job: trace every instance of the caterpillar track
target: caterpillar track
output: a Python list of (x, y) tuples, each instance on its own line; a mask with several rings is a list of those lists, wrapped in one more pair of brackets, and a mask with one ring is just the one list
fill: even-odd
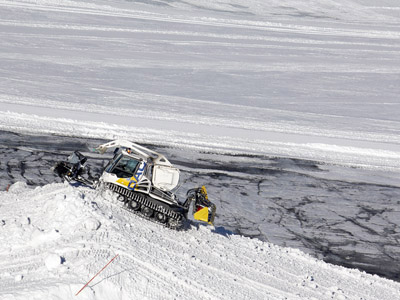
[(97, 188), (101, 186), (118, 194), (121, 201), (125, 204), (127, 209), (142, 217), (161, 224), (169, 228), (177, 230), (182, 229), (188, 217), (188, 210), (192, 206), (193, 219), (213, 225), (216, 211), (216, 206), (209, 200), (205, 186), (190, 189), (184, 202), (179, 202), (174, 192), (178, 185), (180, 171), (171, 164), (164, 155), (137, 144), (124, 140), (116, 140), (97, 147), (93, 150), (103, 154), (109, 149), (114, 148), (114, 154), (96, 181), (85, 177), (85, 166), (88, 159), (77, 150), (69, 156), (66, 161), (57, 162), (53, 168), (54, 173), (70, 183), (74, 181), (93, 188)]
[(130, 191), (119, 186), (111, 183), (106, 183), (106, 188), (116, 193), (120, 196), (120, 201), (123, 202), (126, 207), (126, 209), (140, 216), (149, 220), (163, 225), (166, 227), (177, 230), (183, 229), (184, 221), (187, 217), (182, 213), (176, 212), (164, 204), (155, 202), (156, 200), (139, 193)]

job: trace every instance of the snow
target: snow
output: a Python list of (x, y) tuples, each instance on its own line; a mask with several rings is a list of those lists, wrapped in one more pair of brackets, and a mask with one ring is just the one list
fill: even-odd
[[(222, 228), (216, 228), (193, 224), (187, 231), (176, 232), (141, 218), (124, 209), (117, 197), (109, 192), (57, 183), (33, 189), (23, 188), (14, 193), (0, 192), (0, 214), (5, 223), (0, 230), (0, 299), (72, 299), (81, 288), (117, 254), (120, 255), (77, 296), (81, 299), (192, 299), (194, 295), (204, 299), (399, 299), (400, 284), (374, 275), (327, 264), (295, 249), (287, 248), (229, 233)], [(103, 225), (95, 230), (88, 227), (82, 220), (96, 220)], [(22, 218), (29, 218), (31, 223), (21, 222)], [(6, 213), (14, 210), (15, 216)]]
[(58, 267), (62, 262), (62, 258), (58, 255), (54, 253), (50, 254), (45, 258), (45, 265), (48, 270), (52, 270)]
[[(361, 180), (397, 185), (400, 168), (399, 76), (400, 72), (400, 6), (397, 0), (283, 1), (227, 0), (145, 1), (112, 1), (0, 0), (0, 130), (26, 133), (109, 139), (120, 138), (170, 147), (176, 150), (251, 155), (255, 154), (311, 160), (327, 164), (321, 175), (354, 182)], [(83, 299), (187, 299), (195, 296), (210, 299), (399, 299), (399, 284), (379, 277), (326, 264), (299, 251), (231, 234), (222, 228), (193, 227), (187, 232), (172, 232), (138, 218), (122, 209), (112, 196), (91, 190), (56, 184), (31, 189), (23, 182), (10, 186), (7, 192), (0, 192), (0, 262), (0, 299), (69, 299), (115, 254), (121, 255), (99, 278), (79, 296)], [(265, 175), (258, 188), (276, 187), (271, 194), (277, 196), (273, 205), (300, 213), (290, 200), (304, 194), (308, 205), (330, 222), (330, 211), (336, 203), (317, 203), (307, 190), (296, 191), (297, 185), (281, 184), (279, 178), (270, 183)], [(388, 203), (397, 194), (390, 190), (384, 204), (376, 194), (372, 196), (375, 209), (388, 206), (393, 213), (383, 218), (371, 217), (360, 223), (360, 228), (383, 228), (382, 221), (398, 227), (395, 203)], [(297, 232), (299, 220), (287, 218), (269, 239), (277, 241)], [(230, 212), (234, 219), (239, 212), (252, 221), (259, 206), (256, 200), (251, 208), (241, 203), (238, 195)], [(369, 206), (357, 202), (348, 206), (345, 214), (360, 213), (355, 204), (369, 212)], [(232, 196), (231, 190), (221, 189), (221, 204)], [(257, 235), (258, 229), (242, 226), (242, 234)], [(256, 198), (256, 192), (237, 184), (238, 189)], [(358, 229), (355, 236), (362, 240), (371, 238)], [(376, 230), (380, 234), (397, 241), (397, 236)], [(268, 211), (269, 222), (280, 216)], [(354, 188), (353, 194), (364, 196), (370, 189), (360, 193)], [(255, 219), (265, 219), (264, 212), (260, 211)], [(389, 254), (397, 248), (392, 244), (387, 247)], [(258, 158), (244, 162), (251, 165)], [(340, 240), (340, 232), (332, 239)], [(343, 232), (350, 228), (343, 223)], [(355, 200), (352, 195), (344, 201)]]
[(352, 0), (330, 1), (249, 1), (90, 1), (2, 1), (0, 32), (1, 36), (0, 103), (0, 128), (22, 132), (60, 134), (75, 136), (136, 139), (134, 141), (233, 153), (256, 153), (315, 160), (344, 165), (400, 171), (398, 79), (400, 71), (399, 56), (399, 3), (393, 0), (378, 3)]
[(99, 229), (99, 228), (101, 225), (100, 221), (97, 221), (99, 220), (92, 218), (90, 218), (84, 221), (84, 227), (87, 229), (91, 230), (95, 230)]

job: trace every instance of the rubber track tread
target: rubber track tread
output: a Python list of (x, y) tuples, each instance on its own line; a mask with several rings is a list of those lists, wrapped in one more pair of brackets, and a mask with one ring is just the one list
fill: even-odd
[(131, 191), (127, 189), (111, 183), (106, 183), (106, 188), (121, 195), (126, 197), (127, 199), (136, 201), (143, 206), (148, 207), (152, 209), (156, 212), (160, 212), (166, 214), (170, 218), (174, 219), (180, 223), (176, 228), (169, 226), (168, 222), (162, 223), (157, 221), (153, 218), (147, 217), (137, 211), (128, 208), (126, 209), (148, 220), (150, 220), (156, 223), (172, 229), (179, 230), (183, 226), (184, 216), (181, 214), (175, 212), (162, 206), (158, 205), (154, 203), (149, 200), (150, 197)]

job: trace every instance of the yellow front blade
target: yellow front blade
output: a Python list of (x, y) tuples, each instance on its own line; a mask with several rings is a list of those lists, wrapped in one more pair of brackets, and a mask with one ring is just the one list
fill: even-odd
[[(197, 220), (205, 222), (211, 225), (213, 225), (214, 220), (215, 216), (216, 209), (215, 205), (213, 205), (208, 208), (209, 207), (204, 207), (199, 210), (193, 214), (194, 218)], [(210, 208), (211, 208), (211, 212), (210, 209)]]
[(194, 218), (197, 220), (203, 221), (208, 223), (208, 218), (209, 212), (207, 207), (203, 207), (203, 208), (194, 213)]

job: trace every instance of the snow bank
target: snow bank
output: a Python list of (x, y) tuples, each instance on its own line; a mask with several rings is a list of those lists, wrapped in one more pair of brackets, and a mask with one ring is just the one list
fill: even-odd
[(84, 290), (79, 294), (78, 299), (192, 299), (194, 294), (203, 299), (365, 299), (393, 300), (400, 294), (400, 284), (358, 271), (330, 265), (310, 257), (298, 250), (283, 248), (267, 243), (231, 234), (222, 228), (213, 228), (202, 226), (193, 226), (186, 232), (175, 232), (140, 218), (124, 209), (114, 195), (107, 191), (100, 192), (87, 188), (75, 188), (65, 184), (56, 184), (30, 189), (18, 183), (9, 188), (11, 192), (0, 192), (0, 214), (3, 224), (0, 228), (0, 299), (72, 299), (83, 285), (118, 253), (119, 257)]

